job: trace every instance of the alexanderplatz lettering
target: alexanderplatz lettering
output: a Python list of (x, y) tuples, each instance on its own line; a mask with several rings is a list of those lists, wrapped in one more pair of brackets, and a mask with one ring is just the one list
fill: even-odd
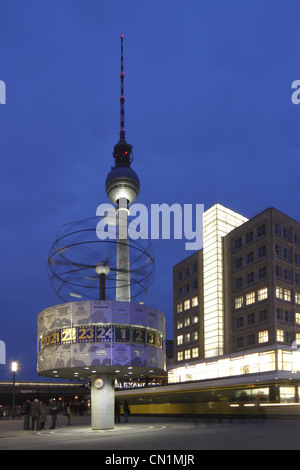
[(173, 239), (183, 239), (188, 240), (185, 244), (185, 250), (199, 250), (202, 248), (203, 236), (203, 220), (204, 204), (186, 204), (182, 205), (175, 203), (170, 206), (166, 203), (160, 204), (151, 204), (150, 212), (145, 205), (137, 203), (130, 206), (130, 211), (127, 207), (127, 201), (123, 199), (119, 201), (118, 211), (113, 204), (100, 204), (97, 208), (96, 213), (101, 219), (98, 223), (96, 229), (97, 237), (102, 240), (109, 239), (130, 239), (134, 240), (141, 239), (171, 239), (173, 234)]

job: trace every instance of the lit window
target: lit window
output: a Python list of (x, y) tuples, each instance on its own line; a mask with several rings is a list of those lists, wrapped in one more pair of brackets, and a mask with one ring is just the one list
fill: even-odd
[(258, 335), (259, 343), (265, 343), (269, 341), (268, 332), (268, 330), (264, 330), (266, 331), (260, 331)]
[(192, 298), (192, 307), (194, 307), (198, 306), (198, 296), (196, 296)]
[(300, 324), (300, 313), (295, 313), (295, 320), (297, 324)]
[(299, 293), (295, 293), (295, 303), (300, 304), (300, 294)]
[(178, 337), (177, 335), (177, 345), (182, 345), (183, 343), (183, 335), (179, 335)]
[(177, 305), (177, 313), (181, 313), (183, 310), (183, 305), (184, 304), (180, 303), (178, 304)]
[(198, 323), (199, 319), (198, 315), (194, 315), (193, 318), (193, 323)]
[(242, 307), (243, 305), (243, 297), (241, 296), (236, 298), (235, 299), (235, 309), (238, 309)]
[(258, 290), (258, 301), (260, 301), (268, 298), (268, 288), (263, 288)]
[(184, 324), (185, 327), (190, 325), (190, 319), (188, 316), (186, 319), (185, 317)]
[(283, 291), (282, 287), (276, 286), (276, 298), (283, 299)]
[(283, 342), (284, 340), (284, 331), (279, 329), (277, 331), (277, 341)]
[(251, 293), (246, 294), (246, 305), (248, 305), (254, 303), (255, 303), (255, 292), (251, 292)]
[(190, 333), (186, 333), (188, 334), (185, 334), (185, 343), (189, 343), (190, 341), (190, 337), (191, 337)]
[(193, 341), (197, 341), (198, 339), (198, 332), (196, 331), (194, 332), (193, 333)]
[(300, 333), (296, 333), (296, 341), (297, 345), (300, 345)]
[(184, 310), (186, 310), (190, 309), (190, 300), (186, 300), (184, 303)]
[(179, 329), (183, 328), (183, 322), (182, 321), (178, 321), (177, 324), (177, 329)]
[(197, 358), (199, 355), (199, 349), (197, 346), (196, 348), (192, 348), (192, 358)]
[(178, 361), (182, 361), (183, 359), (183, 351), (179, 351), (177, 354), (177, 359)]
[(184, 354), (185, 358), (186, 359), (190, 359), (191, 357), (191, 350), (185, 350)]
[(284, 289), (284, 300), (289, 301), (291, 301), (291, 291), (288, 289)]

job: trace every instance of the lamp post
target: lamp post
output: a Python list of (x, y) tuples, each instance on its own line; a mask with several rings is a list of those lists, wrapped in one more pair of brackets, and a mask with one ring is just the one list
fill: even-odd
[(99, 277), (99, 300), (105, 300), (105, 277), (110, 271), (110, 270), (109, 266), (100, 262), (96, 264), (95, 270)]
[(13, 419), (15, 419), (15, 374), (17, 370), (18, 367), (17, 362), (12, 362), (11, 368), (13, 373), (13, 402), (12, 406), (13, 410)]

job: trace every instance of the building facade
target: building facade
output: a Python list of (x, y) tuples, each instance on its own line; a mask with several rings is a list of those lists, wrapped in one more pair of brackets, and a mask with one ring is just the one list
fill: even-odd
[[(203, 213), (203, 249), (193, 254), (173, 267), (174, 347), (174, 366), (191, 366), (209, 359), (220, 358), (230, 355), (261, 354), (266, 358), (266, 351), (271, 348), (287, 348), (292, 351), (297, 350), (300, 343), (300, 223), (273, 208), (269, 208), (249, 220), (238, 214), (218, 204)], [(248, 369), (243, 362), (243, 371)]]
[(224, 291), (225, 353), (229, 353), (272, 345), (289, 346), (300, 344), (300, 223), (273, 208), (269, 208), (262, 212), (231, 232), (223, 239), (224, 253), (224, 276), (226, 283)]

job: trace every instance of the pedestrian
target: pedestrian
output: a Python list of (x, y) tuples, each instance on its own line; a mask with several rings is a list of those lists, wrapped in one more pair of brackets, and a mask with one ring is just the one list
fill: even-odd
[(24, 426), (23, 424), (24, 430), (29, 430), (30, 428), (30, 417), (31, 401), (28, 399), (23, 403), (22, 408), (22, 413), (24, 417)]
[(115, 404), (115, 423), (120, 423), (120, 406), (118, 401), (116, 401)]
[(64, 415), (66, 418), (66, 422), (67, 426), (70, 426), (71, 424), (71, 406), (69, 405), (67, 405), (67, 407), (64, 413)]
[(129, 406), (126, 400), (124, 400), (124, 412), (125, 422), (128, 422), (128, 419), (130, 412)]
[(41, 430), (45, 428), (45, 424), (47, 420), (47, 407), (41, 400), (40, 402), (41, 411), (40, 420), (40, 428)]
[(49, 409), (49, 413), (52, 419), (51, 426), (49, 429), (55, 429), (56, 425), (57, 414), (58, 412), (58, 408), (54, 400), (53, 399), (50, 403)]
[(36, 430), (39, 430), (40, 421), (41, 411), (40, 404), (38, 399), (35, 399), (33, 403), (31, 405), (30, 414), (32, 422), (32, 429), (33, 431), (36, 424)]

